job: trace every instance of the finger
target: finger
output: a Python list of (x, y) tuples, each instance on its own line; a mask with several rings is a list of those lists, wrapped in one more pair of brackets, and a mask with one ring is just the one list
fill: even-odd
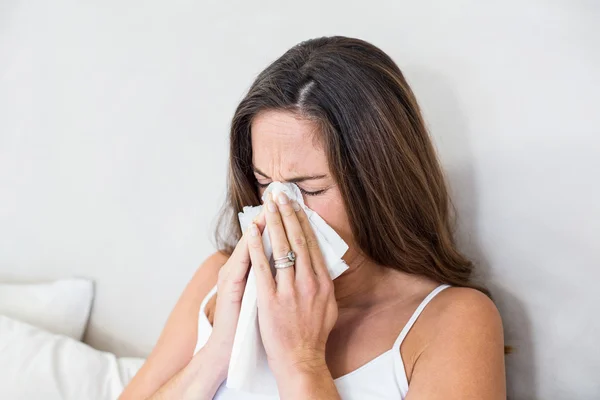
[(239, 280), (245, 278), (247, 272), (250, 265), (250, 256), (248, 251), (247, 240), (248, 233), (246, 231), (242, 236), (235, 247), (229, 259), (223, 268), (227, 268), (226, 274), (234, 279)]
[(306, 247), (308, 251), (313, 269), (318, 278), (326, 277), (330, 278), (324, 258), (318, 243), (317, 237), (305, 211), (300, 206), (300, 210), (296, 211), (296, 215), (305, 237), (306, 243)]
[(253, 220), (253, 221), (258, 227), (261, 233), (262, 232), (263, 232), (266, 226), (265, 211), (265, 207), (262, 207), (261, 211), (260, 212)]
[[(291, 249), (281, 217), (277, 205), (273, 200), (272, 193), (269, 193), (267, 199), (267, 210), (266, 215), (267, 227), (273, 250), (273, 259), (275, 260), (287, 257), (288, 254)], [(287, 290), (291, 288), (295, 279), (294, 270), (294, 266), (284, 268), (278, 268), (276, 274), (277, 286), (278, 290)]]
[[(246, 279), (249, 270), (250, 262), (250, 257), (247, 245), (247, 237), (249, 234), (249, 228), (244, 232), (242, 232), (242, 236), (238, 242), (224, 267), (221, 270), (224, 275), (235, 281)], [(264, 210), (260, 210), (262, 211), (254, 218), (253, 222), (255, 222), (261, 231), (265, 228)]]
[[(250, 258), (247, 246), (247, 237), (249, 234), (249, 228), (243, 234), (231, 255), (229, 264), (231, 267), (231, 272), (233, 277), (239, 279), (244, 278), (247, 273), (250, 262)], [(265, 229), (264, 207), (259, 214), (252, 220), (258, 227), (261, 232)]]
[(315, 277), (315, 273), (312, 266), (310, 255), (307, 248), (307, 242), (302, 228), (297, 217), (295, 209), (301, 207), (297, 204), (292, 204), (285, 193), (279, 191), (277, 198), (279, 209), (289, 244), (296, 254), (295, 275), (296, 279), (306, 281)]
[(275, 292), (276, 288), (275, 282), (272, 275), (269, 262), (264, 252), (262, 240), (262, 236), (256, 224), (252, 223), (249, 228), (247, 237), (248, 243), (248, 249), (252, 267), (256, 276), (258, 296), (269, 296)]

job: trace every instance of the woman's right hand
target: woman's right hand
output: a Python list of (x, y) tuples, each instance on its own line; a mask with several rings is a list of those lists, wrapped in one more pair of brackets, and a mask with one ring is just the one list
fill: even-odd
[[(216, 304), (213, 321), (213, 328), (206, 345), (216, 359), (215, 367), (219, 367), (226, 373), (231, 355), (235, 333), (240, 313), (241, 303), (246, 284), (250, 263), (250, 258), (248, 248), (248, 238), (250, 234), (247, 229), (243, 234), (227, 262), (221, 268), (218, 275)], [(254, 220), (260, 231), (263, 231), (266, 223), (264, 209)]]

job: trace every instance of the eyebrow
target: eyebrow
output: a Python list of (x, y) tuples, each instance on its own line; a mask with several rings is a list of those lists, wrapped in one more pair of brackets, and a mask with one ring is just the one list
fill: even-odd
[[(327, 175), (316, 175), (312, 176), (302, 176), (296, 177), (286, 180), (286, 182), (295, 183), (301, 182), (309, 180), (313, 180), (322, 179), (327, 177)], [(258, 174), (268, 179), (273, 179), (255, 167), (253, 167), (253, 171)]]

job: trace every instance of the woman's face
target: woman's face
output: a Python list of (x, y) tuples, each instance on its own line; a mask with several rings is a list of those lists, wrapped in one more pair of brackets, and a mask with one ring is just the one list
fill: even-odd
[(306, 119), (300, 119), (294, 114), (282, 111), (263, 111), (254, 118), (251, 128), (251, 135), (254, 173), (259, 185), (261, 197), (267, 185), (274, 181), (289, 182), (295, 182), (302, 192), (306, 206), (315, 211), (350, 245), (352, 241), (352, 235), (346, 210), (336, 183), (331, 175), (325, 153), (319, 142), (315, 125)]

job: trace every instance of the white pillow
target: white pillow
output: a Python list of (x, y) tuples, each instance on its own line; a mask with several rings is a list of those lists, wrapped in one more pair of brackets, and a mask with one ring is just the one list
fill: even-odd
[(73, 278), (47, 283), (21, 284), (9, 283), (0, 283), (0, 314), (20, 320), (45, 329), (54, 333), (66, 335), (78, 340), (82, 340), (90, 313), (94, 291), (93, 282), (85, 279)]
[(128, 358), (118, 359), (114, 354), (96, 350), (85, 344), (63, 335), (57, 335), (5, 316), (0, 316), (0, 399), (21, 400), (115, 400), (144, 362), (142, 358)]

